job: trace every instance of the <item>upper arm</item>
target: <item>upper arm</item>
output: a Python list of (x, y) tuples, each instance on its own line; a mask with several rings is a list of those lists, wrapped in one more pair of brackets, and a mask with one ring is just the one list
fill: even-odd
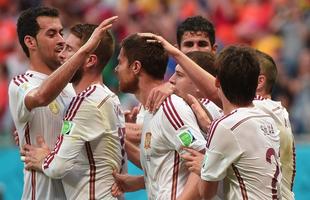
[(188, 105), (182, 102), (177, 102), (169, 101), (169, 96), (163, 104), (163, 126), (166, 134), (164, 136), (169, 143), (170, 147), (180, 152), (182, 146), (186, 146), (194, 149), (199, 151), (205, 148), (206, 142), (200, 130), (194, 114)]
[(20, 122), (24, 122), (28, 121), (28, 120), (31, 115), (31, 109), (29, 109), (26, 105), (26, 101), (28, 93), (29, 93), (36, 87), (28, 82), (26, 82), (17, 84), (13, 81), (12, 81), (9, 86), (9, 104), (11, 112), (12, 115), (14, 120), (18, 120)]

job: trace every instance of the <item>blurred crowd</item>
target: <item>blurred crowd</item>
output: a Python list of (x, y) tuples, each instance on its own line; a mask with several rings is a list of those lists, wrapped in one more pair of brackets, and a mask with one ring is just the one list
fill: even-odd
[[(52, 6), (59, 9), (64, 27), (68, 28), (76, 23), (83, 22), (98, 24), (104, 19), (113, 15), (119, 15), (119, 22), (112, 28), (118, 43), (128, 34), (138, 32), (153, 32), (161, 35), (172, 43), (176, 43), (176, 28), (178, 24), (188, 17), (198, 15), (205, 17), (214, 23), (216, 30), (216, 42), (219, 46), (218, 50), (229, 44), (241, 43), (250, 45), (272, 56), (276, 61), (279, 73), (277, 85), (273, 92), (273, 99), (282, 101), (283, 105), (289, 110), (294, 134), (310, 133), (310, 10), (310, 0), (304, 0), (0, 0), (0, 137), (5, 134), (10, 135), (13, 127), (8, 108), (8, 84), (11, 78), (26, 71), (28, 64), (27, 59), (19, 46), (16, 31), (16, 21), (20, 11), (38, 5)], [(117, 61), (117, 51), (114, 58), (108, 65), (103, 74), (107, 85), (117, 90), (117, 79), (112, 75)]]

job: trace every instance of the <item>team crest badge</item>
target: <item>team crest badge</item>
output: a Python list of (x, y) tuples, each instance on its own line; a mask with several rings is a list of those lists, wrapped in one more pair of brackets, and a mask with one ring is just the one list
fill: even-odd
[(145, 136), (144, 147), (146, 149), (150, 149), (151, 147), (151, 141), (152, 133), (151, 132), (147, 132)]
[(55, 100), (47, 106), (49, 107), (49, 108), (52, 113), (56, 115), (57, 113), (58, 115), (60, 108), (59, 110), (59, 105), (58, 104)]

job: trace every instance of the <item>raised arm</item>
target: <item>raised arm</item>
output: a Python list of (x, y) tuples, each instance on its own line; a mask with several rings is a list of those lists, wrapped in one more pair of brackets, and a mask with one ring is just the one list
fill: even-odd
[(171, 44), (162, 37), (151, 33), (139, 33), (140, 36), (144, 37), (149, 38), (148, 42), (157, 42), (161, 43), (170, 56), (174, 58), (179, 65), (181, 65), (184, 70), (195, 84), (201, 92), (203, 92), (206, 97), (215, 103), (220, 107), (221, 107), (221, 102), (219, 98), (217, 93), (217, 89), (215, 86), (215, 77), (214, 77), (206, 71), (204, 70), (177, 48)]
[(47, 78), (39, 87), (32, 90), (26, 95), (25, 100), (25, 104), (28, 110), (32, 110), (33, 108), (47, 105), (56, 98), (71, 79), (75, 73), (77, 69), (81, 66), (89, 55), (95, 50), (104, 34), (107, 29), (111, 28), (112, 24), (116, 21), (118, 17), (114, 16), (105, 20), (97, 27), (88, 41), (67, 61)]

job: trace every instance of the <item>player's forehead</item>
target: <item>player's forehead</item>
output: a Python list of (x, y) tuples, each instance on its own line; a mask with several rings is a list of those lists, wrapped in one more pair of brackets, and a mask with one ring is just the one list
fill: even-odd
[(59, 17), (42, 16), (40, 16), (36, 19), (41, 31), (45, 31), (43, 32), (50, 30), (54, 30), (58, 32), (62, 30), (63, 28)]
[(206, 32), (198, 31), (197, 32), (193, 31), (185, 31), (183, 35), (181, 41), (182, 43), (188, 41), (206, 41), (210, 42), (210, 40), (207, 33)]
[(185, 76), (186, 76), (186, 74), (181, 65), (178, 64), (175, 69), (176, 74), (181, 74)]
[(120, 52), (118, 56), (118, 60), (120, 61), (121, 60), (125, 60), (123, 61), (127, 60), (127, 59), (124, 48), (122, 47), (120, 50)]
[(82, 42), (81, 39), (74, 35), (75, 34), (70, 33), (67, 37), (65, 42), (67, 43), (65, 44), (74, 48), (78, 49), (82, 46)]

